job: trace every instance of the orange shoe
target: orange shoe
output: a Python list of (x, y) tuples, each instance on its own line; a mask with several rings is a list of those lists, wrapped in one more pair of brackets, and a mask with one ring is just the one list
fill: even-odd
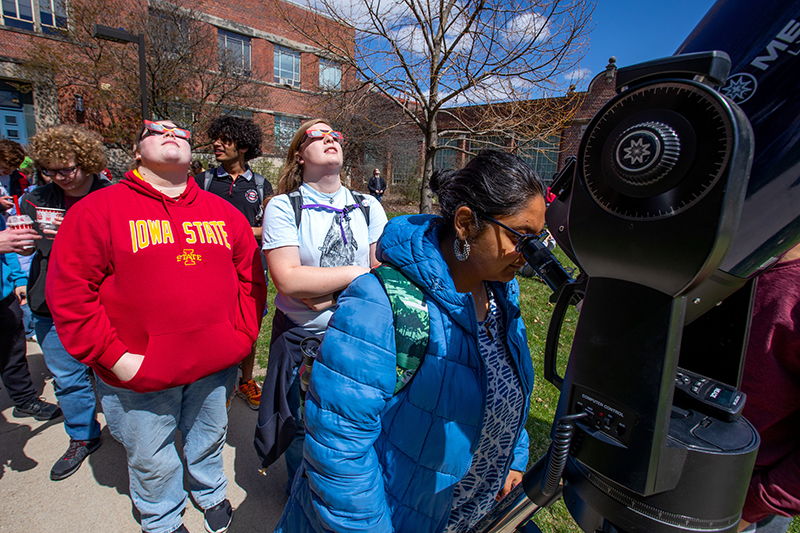
[(260, 405), (261, 391), (257, 383), (252, 378), (246, 382), (242, 383), (240, 382), (237, 392), (239, 396), (246, 400), (250, 408), (254, 410), (258, 410)]

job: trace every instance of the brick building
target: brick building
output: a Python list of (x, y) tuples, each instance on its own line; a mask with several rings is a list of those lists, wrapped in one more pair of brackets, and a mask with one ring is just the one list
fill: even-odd
[(590, 83), (584, 97), (581, 105), (576, 112), (568, 127), (563, 130), (559, 140), (558, 162), (557, 169), (563, 168), (564, 162), (567, 157), (577, 155), (580, 140), (589, 122), (608, 101), (616, 95), (615, 89), (617, 68), (615, 64), (617, 58), (611, 57), (604, 71), (594, 77)]
[[(541, 128), (542, 131), (550, 131), (550, 135), (545, 134), (536, 139), (531, 139), (512, 131), (507, 131), (500, 135), (489, 136), (445, 135), (440, 138), (439, 145), (444, 147), (436, 153), (435, 166), (439, 168), (461, 168), (471, 156), (466, 152), (475, 153), (482, 149), (502, 149), (514, 152), (531, 165), (548, 185), (554, 175), (563, 168), (565, 159), (570, 156), (576, 155), (582, 135), (590, 121), (603, 105), (616, 95), (615, 88), (617, 66), (615, 64), (616, 59), (612, 57), (604, 71), (594, 77), (585, 92), (571, 93), (563, 97), (530, 102), (530, 106), (540, 106), (542, 112), (534, 113), (544, 121), (548, 120), (547, 116), (551, 115), (554, 122), (562, 120), (554, 115), (560, 112), (573, 112), (572, 117), (554, 130), (548, 127)], [(468, 123), (470, 113), (481, 113), (482, 105), (461, 110), (460, 118)], [(452, 122), (445, 119), (440, 119), (439, 126), (440, 131), (445, 131)], [(503, 104), (492, 104), (502, 108)]]
[[(205, 38), (217, 43), (215, 52), (240, 64), (239, 72), (257, 87), (258, 96), (226, 107), (224, 111), (251, 117), (262, 126), (265, 133), (264, 155), (279, 157), (285, 152), (284, 148), (301, 122), (313, 115), (314, 104), (321, 91), (339, 88), (350, 79), (341, 64), (315, 47), (284, 20), (284, 16), (316, 17), (318, 30), (341, 35), (345, 42), (353, 42), (354, 31), (290, 2), (250, 2), (243, 0), (186, 0), (179, 7), (190, 12), (192, 19), (200, 22)], [(48, 89), (45, 85), (32, 80), (22, 66), (31, 47), (66, 46), (65, 39), (78, 9), (78, 5), (69, 2), (103, 3), (106, 7), (116, 1), (121, 10), (141, 9), (150, 16), (169, 5), (161, 0), (122, 2), (118, 0), (4, 0), (0, 26), (0, 134), (23, 143), (40, 128), (63, 122), (79, 122), (92, 111), (94, 103), (91, 94), (79, 94), (76, 90)], [(99, 91), (121, 81), (112, 75), (97, 84)], [(122, 26), (123, 12), (118, 21), (102, 19), (93, 22), (115, 27)]]

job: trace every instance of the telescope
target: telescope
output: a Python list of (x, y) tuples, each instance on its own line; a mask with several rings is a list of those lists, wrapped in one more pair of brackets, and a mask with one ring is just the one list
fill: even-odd
[[(470, 531), (474, 533), (535, 532), (531, 514), (561, 498), (582, 531), (615, 533), (736, 532), (759, 443), (758, 433), (741, 414), (746, 398), (740, 389), (756, 277), (800, 240), (800, 68), (800, 2), (776, 0), (756, 7), (744, 0), (718, 0), (673, 56), (619, 69), (615, 95), (587, 125), (577, 154), (550, 188), (558, 195), (545, 214), (553, 238), (587, 278), (580, 282), (564, 281), (556, 290), (557, 299), (545, 350), (545, 378), (561, 390), (548, 451), (524, 476), (521, 484)], [(565, 375), (556, 373), (556, 345), (565, 309), (582, 297), (582, 303)], [(529, 261), (542, 255), (529, 250)]]

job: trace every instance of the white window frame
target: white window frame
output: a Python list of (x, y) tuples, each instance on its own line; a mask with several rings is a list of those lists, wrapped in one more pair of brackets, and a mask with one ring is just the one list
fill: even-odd
[[(301, 80), (301, 59), (300, 52), (295, 50), (277, 45), (273, 45), (274, 49), (274, 66), (273, 71), (274, 79), (274, 83), (279, 83), (285, 85), (289, 85), (296, 88), (300, 88)], [(284, 60), (291, 61), (291, 72), (287, 69), (284, 68)], [(291, 73), (291, 77), (286, 76)]]
[[(66, 30), (68, 22), (66, 0), (38, 0), (39, 6), (39, 12), (40, 22), (43, 27), (51, 28), (61, 30)], [(52, 23), (47, 25), (44, 21), (44, 13), (51, 15), (52, 19)], [(59, 7), (61, 7), (61, 13), (57, 12)], [(61, 23), (59, 23), (59, 18), (61, 19)]]
[[(3, 24), (22, 29), (33, 31), (35, 22), (34, 20), (33, 3), (31, 0), (27, 0), (27, 7), (30, 13), (30, 19), (23, 18), (20, 8), (20, 3), (26, 0), (2, 0), (2, 16)], [(6, 5), (13, 2), (15, 11), (14, 15), (6, 15)], [(12, 24), (7, 23), (12, 20)]]
[(321, 89), (326, 90), (339, 91), (342, 87), (342, 67), (341, 63), (323, 58), (319, 58), (319, 85)]
[[(226, 53), (234, 54), (241, 53), (242, 63), (239, 67), (239, 74), (249, 75), (251, 71), (251, 37), (219, 28), (218, 29), (218, 38), (219, 52), (221, 56)], [(235, 50), (237, 43), (239, 50)], [(225, 66), (220, 61), (221, 67)]]

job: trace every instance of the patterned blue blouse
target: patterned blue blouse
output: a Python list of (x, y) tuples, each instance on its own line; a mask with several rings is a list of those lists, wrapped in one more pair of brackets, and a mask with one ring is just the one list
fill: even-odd
[(502, 318), (492, 293), (487, 284), (490, 308), (485, 321), (479, 323), (479, 351), (485, 361), (487, 373), (487, 390), (486, 411), (480, 441), (469, 470), (454, 489), (453, 507), (444, 533), (460, 533), (468, 530), (493, 508), (496, 502), (495, 497), (505, 484), (503, 474), (513, 452), (516, 438), (521, 422), (524, 398), (517, 372), (510, 358), (506, 343), (506, 333), (502, 327)]

